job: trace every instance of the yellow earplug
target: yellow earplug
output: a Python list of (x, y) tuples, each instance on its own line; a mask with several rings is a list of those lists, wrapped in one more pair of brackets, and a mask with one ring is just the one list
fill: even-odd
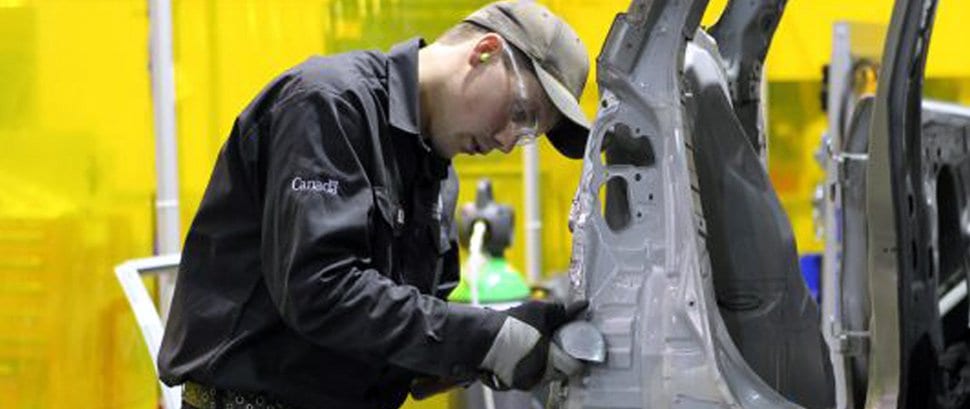
[(489, 60), (490, 56), (491, 56), (490, 53), (484, 52), (480, 54), (480, 62), (485, 63)]

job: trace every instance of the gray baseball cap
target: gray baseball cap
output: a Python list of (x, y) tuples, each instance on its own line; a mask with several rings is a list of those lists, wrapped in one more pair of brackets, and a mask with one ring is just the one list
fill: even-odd
[(502, 1), (489, 4), (469, 15), (464, 21), (475, 24), (498, 34), (524, 53), (531, 61), (540, 83), (551, 101), (564, 117), (547, 134), (554, 147), (565, 156), (574, 159), (582, 158), (589, 132), (590, 123), (581, 109), (578, 101), (585, 86), (590, 64), (586, 48), (572, 28), (566, 23), (543, 6), (531, 1)]

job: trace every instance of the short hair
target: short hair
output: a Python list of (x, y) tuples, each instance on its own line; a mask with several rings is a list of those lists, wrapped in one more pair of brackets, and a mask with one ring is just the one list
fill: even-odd
[(453, 45), (470, 39), (476, 36), (484, 35), (493, 31), (487, 29), (479, 25), (465, 21), (457, 24), (445, 32), (436, 39), (436, 42), (448, 45)]

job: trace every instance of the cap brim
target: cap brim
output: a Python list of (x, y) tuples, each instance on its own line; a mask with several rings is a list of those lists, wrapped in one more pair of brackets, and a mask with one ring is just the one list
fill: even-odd
[(563, 117), (546, 135), (557, 150), (565, 156), (574, 159), (579, 159), (583, 157), (589, 133), (590, 124), (573, 94), (549, 73), (533, 60), (532, 64), (542, 87), (550, 100)]

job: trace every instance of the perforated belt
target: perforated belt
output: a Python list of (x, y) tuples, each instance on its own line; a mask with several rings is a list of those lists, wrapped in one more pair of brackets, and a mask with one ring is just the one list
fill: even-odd
[(264, 394), (239, 392), (214, 388), (192, 382), (186, 382), (183, 386), (182, 398), (186, 403), (199, 409), (297, 409), (291, 406), (273, 399), (267, 398)]

